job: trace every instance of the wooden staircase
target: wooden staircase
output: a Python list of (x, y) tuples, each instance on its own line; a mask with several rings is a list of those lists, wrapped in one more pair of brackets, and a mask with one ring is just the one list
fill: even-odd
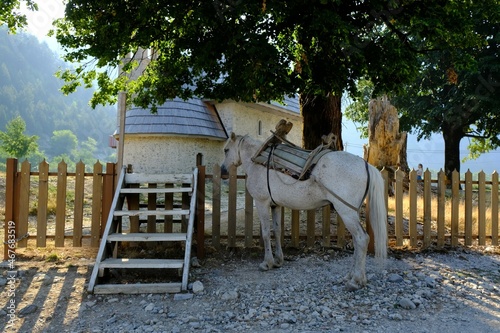
[[(181, 174), (171, 175), (127, 173), (125, 167), (119, 175), (116, 191), (112, 204), (88, 286), (88, 291), (97, 294), (113, 294), (124, 293), (128, 294), (147, 293), (176, 293), (187, 290), (195, 212), (198, 170), (194, 170), (193, 174)], [(119, 283), (97, 284), (98, 280), (102, 280), (111, 269), (166, 269), (182, 271), (182, 277), (179, 282), (144, 283)], [(119, 256), (120, 244), (125, 242), (139, 245), (144, 242), (151, 244), (175, 245), (174, 242), (184, 247), (184, 257), (158, 259), (136, 258), (124, 258)], [(164, 224), (164, 232), (156, 232), (156, 225)], [(141, 222), (147, 222), (147, 228), (141, 232)], [(161, 198), (165, 199), (163, 204), (159, 206), (157, 201)], [(124, 226), (128, 228), (127, 232), (123, 232)], [(182, 230), (174, 230), (174, 226)]]

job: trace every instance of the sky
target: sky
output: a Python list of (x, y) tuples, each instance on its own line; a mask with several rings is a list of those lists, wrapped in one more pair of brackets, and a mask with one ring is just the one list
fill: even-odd
[[(444, 142), (440, 134), (433, 135), (430, 140), (422, 140), (417, 142), (416, 135), (408, 135), (407, 152), (407, 159), (410, 168), (416, 169), (419, 163), (423, 164), (425, 170), (438, 171), (444, 168)], [(38, 0), (39, 11), (35, 12), (27, 12), (28, 20), (28, 25), (27, 32), (37, 36), (40, 40), (45, 42), (55, 51), (59, 53), (62, 51), (54, 37), (50, 38), (46, 36), (49, 31), (52, 27), (53, 20), (64, 16), (64, 6), (61, 0)], [(482, 155), (477, 159), (462, 163), (461, 168), (462, 173), (468, 170), (474, 173), (482, 171), (489, 175), (494, 171), (500, 172), (500, 149)], [(367, 144), (367, 139), (360, 139), (359, 134), (356, 129), (356, 125), (351, 121), (344, 118), (343, 122), (342, 135), (345, 149), (349, 152), (363, 157), (363, 145)], [(467, 144), (468, 146), (468, 140), (464, 138), (461, 142), (460, 157), (462, 159), (468, 155)]]

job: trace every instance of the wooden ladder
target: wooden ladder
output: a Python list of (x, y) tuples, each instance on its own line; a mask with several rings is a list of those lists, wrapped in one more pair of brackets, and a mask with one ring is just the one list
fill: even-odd
[[(176, 293), (187, 290), (194, 222), (197, 187), (198, 169), (194, 170), (192, 174), (178, 174), (172, 175), (127, 173), (125, 167), (119, 175), (117, 186), (95, 263), (88, 286), (88, 291), (98, 294)], [(98, 278), (102, 278), (111, 269), (154, 269), (163, 269), (182, 270), (182, 280), (178, 282), (111, 284), (97, 284)], [(120, 242), (132, 242), (138, 244), (142, 242), (171, 242), (184, 243), (184, 258), (147, 259), (143, 258), (121, 258), (117, 255)], [(182, 225), (182, 232), (167, 232), (167, 221), (174, 221), (174, 216)], [(163, 218), (164, 224), (164, 232), (154, 232), (159, 218)], [(140, 218), (147, 218), (147, 232), (140, 232)], [(129, 232), (123, 232), (123, 217), (128, 217), (129, 223)], [(165, 205), (158, 207), (156, 200), (164, 194), (165, 199)], [(147, 204), (140, 205), (140, 198), (147, 199)], [(181, 195), (182, 204), (175, 204)], [(171, 223), (169, 229), (173, 230)]]

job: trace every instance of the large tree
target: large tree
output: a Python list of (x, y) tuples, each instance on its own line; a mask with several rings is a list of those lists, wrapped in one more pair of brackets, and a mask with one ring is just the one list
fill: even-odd
[[(280, 100), (286, 95), (299, 93), (304, 121), (305, 147), (313, 147), (322, 135), (332, 131), (341, 139), (341, 126), (340, 97), (345, 90), (355, 92), (357, 79), (369, 77), (379, 91), (392, 91), (418, 74), (418, 54), (437, 46), (444, 49), (458, 48), (471, 42), (475, 37), (468, 33), (468, 21), (457, 21), (469, 7), (469, 1), (406, 0), (402, 1), (342, 1), (334, 0), (283, 1), (201, 0), (171, 1), (150, 1), (68, 0), (65, 18), (57, 22), (56, 37), (67, 51), (66, 60), (82, 64), (74, 71), (61, 73), (61, 77), (67, 81), (66, 92), (71, 92), (82, 84), (89, 87), (96, 79), (100, 87), (91, 104), (115, 102), (118, 91), (125, 90), (133, 97), (133, 103), (145, 107), (161, 104), (167, 99), (176, 97), (187, 98), (194, 95), (221, 100), (261, 101)], [(140, 78), (133, 81), (101, 70), (105, 67), (118, 68), (127, 54), (142, 49), (152, 49), (151, 63)], [(131, 62), (124, 65), (124, 70), (129, 71), (135, 64)]]
[(467, 66), (457, 66), (455, 56), (444, 50), (421, 56), (422, 69), (411, 84), (405, 86), (404, 93), (393, 99), (400, 112), (402, 127), (408, 130), (415, 129), (419, 138), (428, 137), (433, 133), (442, 133), (445, 146), (445, 172), (449, 177), (453, 170), (460, 171), (460, 141), (466, 137), (472, 138), (470, 147), (473, 158), (483, 152), (500, 147), (500, 2), (495, 7), (485, 5), (471, 15), (474, 19), (475, 25), (472, 31), (483, 39), (483, 45), (464, 50), (463, 56), (468, 57)]

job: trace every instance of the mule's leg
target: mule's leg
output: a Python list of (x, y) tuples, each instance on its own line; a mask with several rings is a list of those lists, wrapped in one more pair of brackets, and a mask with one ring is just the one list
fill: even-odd
[(366, 275), (366, 257), (369, 240), (369, 236), (361, 225), (357, 212), (352, 209), (345, 207), (342, 212), (339, 212), (344, 222), (346, 227), (351, 234), (353, 239), (354, 253), (354, 264), (352, 269), (347, 278), (346, 287), (349, 290), (356, 290), (365, 286), (367, 282)]
[(281, 225), (281, 207), (277, 206), (273, 206), (271, 210), (272, 212), (272, 216), (274, 232), (275, 244), (275, 254), (274, 267), (282, 267), (284, 260), (281, 243), (281, 232), (282, 234)]
[(272, 269), (274, 265), (274, 261), (272, 251), (270, 236), (269, 206), (265, 203), (256, 201), (256, 206), (257, 210), (261, 223), (261, 229), (264, 246), (265, 252), (264, 260), (259, 266), (260, 270), (265, 271)]

